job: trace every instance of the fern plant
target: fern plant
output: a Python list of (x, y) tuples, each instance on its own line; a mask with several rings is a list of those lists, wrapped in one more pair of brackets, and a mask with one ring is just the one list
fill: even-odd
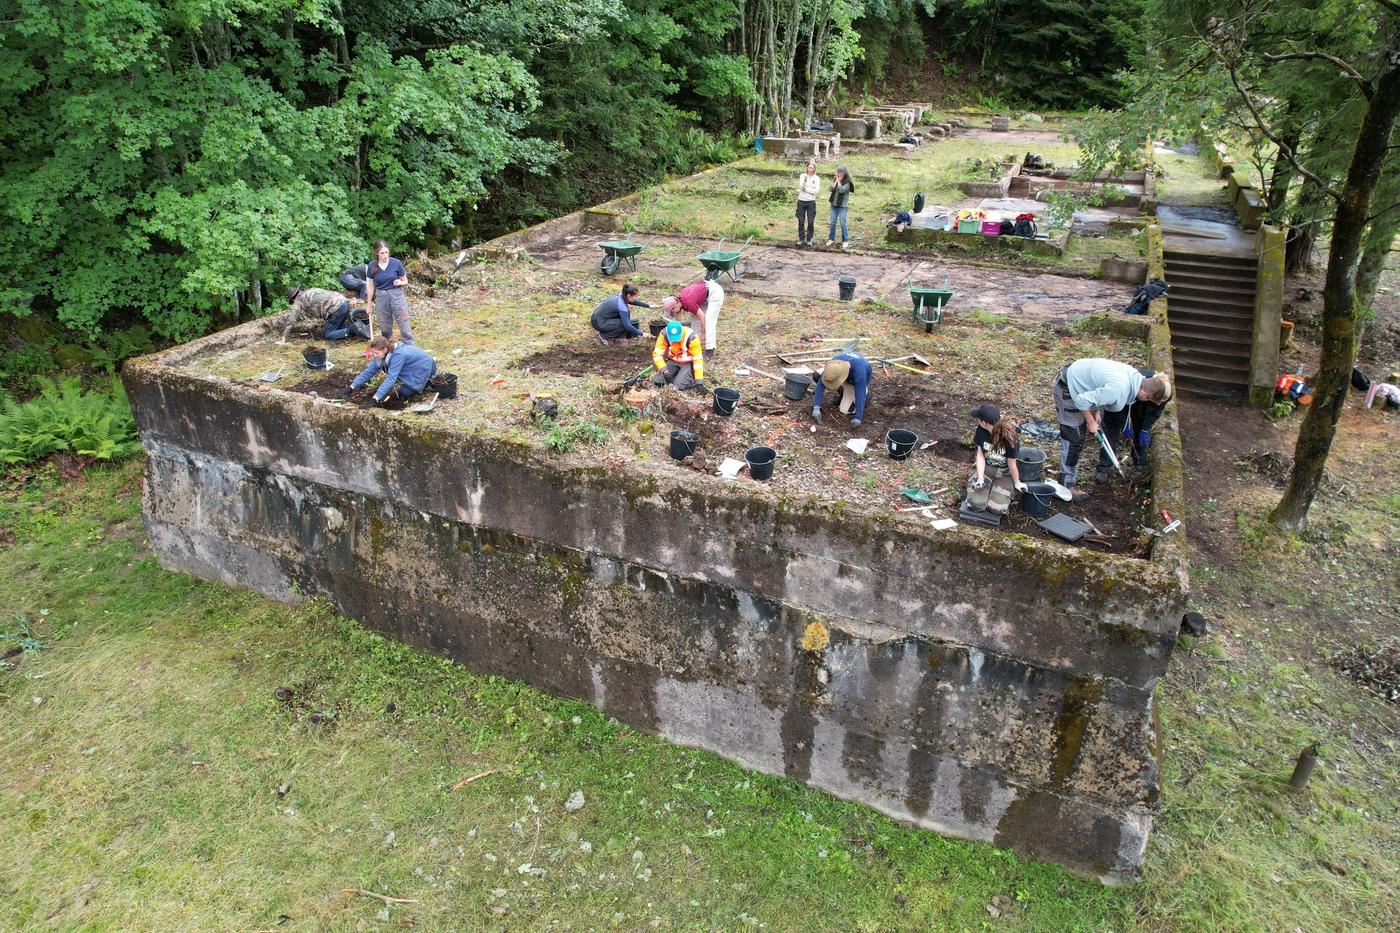
[(57, 453), (68, 452), (98, 460), (115, 460), (131, 455), (140, 448), (130, 407), (120, 382), (112, 378), (108, 388), (86, 391), (77, 377), (69, 376), (58, 380), (42, 379), (40, 395), (21, 403), (7, 397), (0, 412), (0, 463), (7, 465), (28, 464)]

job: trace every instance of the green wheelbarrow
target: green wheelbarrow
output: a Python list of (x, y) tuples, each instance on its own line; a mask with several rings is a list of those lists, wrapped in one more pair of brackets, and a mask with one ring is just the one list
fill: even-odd
[(944, 307), (952, 297), (953, 293), (946, 278), (943, 287), (913, 286), (911, 277), (907, 282), (913, 305), (911, 318), (914, 324), (923, 324), (926, 333), (932, 333), (933, 325), (941, 322)]
[(723, 251), (724, 240), (720, 241), (719, 247), (714, 250), (700, 253), (697, 258), (706, 269), (705, 280), (718, 280), (723, 274), (728, 274), (733, 282), (737, 282), (742, 278), (743, 272), (738, 269), (739, 260), (743, 252), (751, 242), (754, 237), (750, 236), (739, 250)]
[(647, 246), (655, 241), (655, 237), (645, 243), (631, 242), (629, 233), (628, 237), (621, 241), (604, 241), (597, 244), (603, 251), (604, 255), (600, 263), (600, 272), (604, 275), (613, 275), (623, 263), (633, 272), (637, 271), (636, 256)]

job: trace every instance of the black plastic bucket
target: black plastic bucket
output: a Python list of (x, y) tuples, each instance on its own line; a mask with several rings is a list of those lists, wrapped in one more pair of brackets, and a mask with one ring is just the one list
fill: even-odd
[(655, 337), (659, 336), (664, 329), (666, 324), (665, 319), (652, 319), (648, 325), (651, 336)]
[(840, 300), (846, 301), (853, 300), (857, 283), (856, 277), (848, 276), (842, 276), (838, 279), (839, 293)]
[(785, 378), (784, 393), (787, 398), (796, 401), (804, 398), (812, 384), (812, 375), (803, 373), (788, 373)]
[(762, 446), (757, 446), (748, 449), (745, 453), (745, 460), (748, 465), (751, 478), (757, 481), (765, 481), (771, 478), (774, 468), (776, 456), (776, 451), (770, 447)]
[(886, 447), (888, 454), (892, 459), (901, 460), (906, 459), (911, 453), (918, 441), (917, 433), (902, 429), (891, 429), (886, 436)]
[(673, 430), (670, 436), (670, 455), (673, 459), (681, 460), (693, 453), (701, 440), (697, 434), (681, 430)]
[(736, 408), (740, 398), (740, 394), (736, 389), (721, 387), (715, 389), (713, 393), (713, 406), (716, 413), (726, 417), (732, 415)]
[(445, 400), (457, 398), (457, 375), (450, 373), (436, 373), (428, 382), (428, 390), (437, 393), (439, 398)]
[(1037, 518), (1042, 518), (1049, 515), (1053, 504), (1056, 497), (1052, 487), (1043, 483), (1028, 484), (1027, 490), (1022, 494), (1020, 502), (1023, 512), (1029, 516)]
[(1018, 448), (1016, 458), (1019, 478), (1022, 483), (1027, 483), (1041, 479), (1046, 458), (1044, 451), (1038, 448), (1022, 446)]
[(327, 350), (323, 347), (309, 347), (303, 351), (303, 357), (307, 367), (313, 369), (324, 369), (327, 361)]

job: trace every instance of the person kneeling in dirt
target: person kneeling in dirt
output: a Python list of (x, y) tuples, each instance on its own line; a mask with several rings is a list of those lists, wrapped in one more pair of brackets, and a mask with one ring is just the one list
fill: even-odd
[(1026, 487), (1020, 480), (1016, 454), (1019, 448), (1018, 428), (1008, 419), (1003, 419), (997, 406), (987, 402), (971, 413), (977, 424), (973, 440), (975, 450), (975, 470), (968, 480), (965, 507), (977, 511), (985, 511), (1000, 515), (1006, 514), (1011, 504), (1013, 490), (1024, 491)]
[(352, 311), (352, 304), (360, 306), (364, 302), (347, 300), (341, 293), (325, 289), (293, 287), (287, 293), (291, 314), (277, 343), (285, 344), (292, 330), (300, 327), (321, 325), (323, 339), (329, 340), (341, 340), (353, 334), (368, 340), (370, 335), (367, 312), (363, 310)]
[(655, 371), (651, 379), (655, 386), (670, 384), (678, 390), (693, 388), (703, 389), (703, 374), (704, 360), (701, 342), (692, 330), (676, 321), (669, 321), (657, 338), (653, 353), (653, 364)]
[(370, 361), (364, 369), (341, 394), (345, 399), (366, 385), (381, 371), (385, 374), (376, 392), (360, 403), (360, 407), (370, 407), (383, 402), (392, 395), (400, 399), (407, 399), (422, 393), (436, 371), (436, 363), (432, 356), (417, 346), (399, 341), (395, 342), (383, 336), (376, 336), (370, 341), (367, 352)]
[(838, 410), (844, 414), (853, 413), (851, 424), (856, 427), (862, 423), (873, 369), (866, 359), (857, 352), (840, 353), (826, 364), (814, 391), (812, 418), (819, 424), (822, 420), (821, 408), (827, 391), (839, 392)]
[[(1147, 453), (1150, 443), (1150, 432), (1162, 413), (1171, 394), (1171, 386), (1167, 384), (1166, 397), (1159, 403), (1146, 399), (1136, 399), (1132, 404), (1122, 432), (1122, 437), (1131, 443), (1134, 462), (1139, 470), (1146, 470), (1148, 466)], [(1139, 367), (1138, 372), (1147, 380), (1157, 376), (1156, 371)]]
[(633, 306), (651, 308), (649, 304), (638, 299), (639, 289), (635, 284), (626, 283), (619, 294), (611, 296), (599, 304), (592, 313), (590, 322), (600, 342), (609, 347), (618, 341), (634, 339), (643, 335), (636, 320), (631, 317), (629, 308)]
[(704, 346), (704, 354), (707, 358), (717, 351), (717, 323), (725, 295), (717, 281), (701, 280), (681, 289), (676, 295), (665, 298), (662, 304), (663, 312), (668, 319), (683, 311), (693, 316)]
[[(1101, 358), (1087, 358), (1078, 360), (1061, 370), (1053, 384), (1052, 393), (1060, 429), (1060, 457), (1061, 483), (1072, 490), (1077, 480), (1079, 459), (1085, 443), (1102, 431), (1110, 445), (1115, 444), (1129, 416), (1129, 407), (1135, 401), (1145, 401), (1160, 407), (1170, 398), (1171, 386), (1164, 376), (1144, 377), (1142, 372), (1128, 364)], [(1096, 482), (1106, 482), (1112, 466), (1107, 452), (1101, 448), (1096, 469)], [(1081, 492), (1074, 491), (1075, 498), (1083, 497)]]

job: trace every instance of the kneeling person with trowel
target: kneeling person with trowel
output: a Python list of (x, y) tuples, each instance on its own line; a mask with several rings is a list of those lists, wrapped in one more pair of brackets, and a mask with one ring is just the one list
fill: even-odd
[(842, 413), (853, 413), (851, 425), (858, 426), (862, 423), (873, 369), (868, 362), (860, 353), (848, 352), (839, 354), (826, 364), (814, 392), (812, 417), (819, 424), (822, 420), (821, 408), (826, 391), (840, 392), (838, 407)]
[(1008, 419), (1003, 419), (997, 405), (985, 403), (971, 413), (978, 425), (973, 440), (975, 451), (975, 470), (969, 478), (964, 508), (976, 511), (984, 511), (999, 515), (1006, 515), (1011, 503), (1013, 489), (1025, 492), (1026, 486), (1021, 481), (1016, 457), (1019, 449), (1019, 435), (1015, 424)]
[(436, 372), (436, 363), (432, 356), (415, 345), (392, 341), (388, 337), (376, 336), (369, 343), (367, 353), (370, 361), (364, 369), (340, 395), (347, 399), (356, 391), (365, 386), (381, 371), (385, 374), (380, 386), (374, 394), (360, 403), (360, 407), (367, 408), (383, 402), (392, 395), (402, 399), (408, 399), (421, 393)]
[(652, 377), (653, 385), (660, 386), (671, 384), (675, 389), (703, 388), (704, 355), (700, 339), (691, 329), (676, 321), (670, 321), (658, 336), (653, 352), (653, 365), (656, 370)]
[(1106, 482), (1111, 469), (1117, 468), (1121, 474), (1114, 445), (1128, 419), (1130, 406), (1136, 401), (1146, 401), (1162, 407), (1170, 397), (1170, 383), (1162, 376), (1144, 377), (1142, 372), (1128, 364), (1101, 358), (1087, 358), (1075, 361), (1058, 374), (1052, 388), (1060, 431), (1060, 465), (1063, 485), (1072, 488), (1076, 485), (1079, 461), (1085, 441), (1091, 437), (1098, 439), (1101, 448), (1096, 469), (1096, 481)]

